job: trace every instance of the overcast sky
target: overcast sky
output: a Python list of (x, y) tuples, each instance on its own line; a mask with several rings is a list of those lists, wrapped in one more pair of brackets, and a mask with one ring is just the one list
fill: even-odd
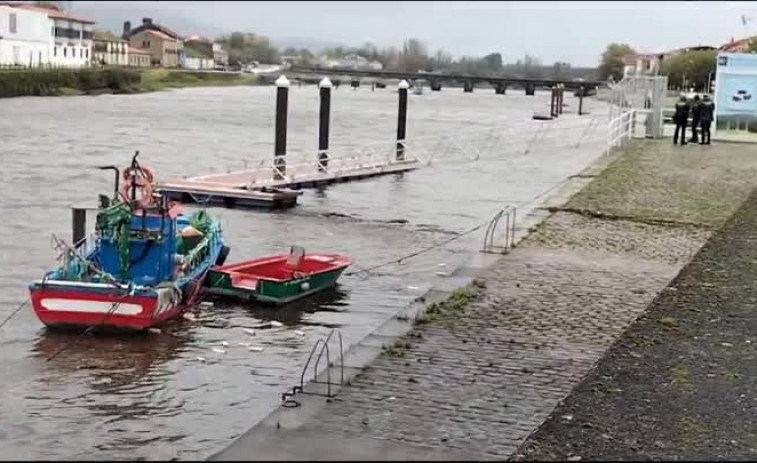
[[(594, 66), (608, 42), (627, 42), (639, 51), (650, 52), (700, 44), (718, 46), (734, 37), (757, 35), (757, 2), (615, 2), (611, 1), (571, 2), (362, 2), (358, 1), (268, 2), (84, 2), (70, 2), (73, 13), (86, 14), (116, 32), (120, 32), (122, 22), (127, 19), (137, 24), (145, 14), (184, 35), (200, 33), (213, 37), (223, 32), (240, 31), (260, 33), (288, 44), (286, 38), (315, 44), (334, 43), (357, 46), (369, 40), (378, 46), (400, 45), (405, 38), (415, 37), (425, 41), (431, 53), (441, 47), (456, 56), (467, 55), (481, 56), (491, 52), (500, 52), (506, 62), (513, 62), (527, 53), (537, 56), (545, 63), (567, 61), (576, 66)], [(741, 15), (754, 20), (742, 25)]]

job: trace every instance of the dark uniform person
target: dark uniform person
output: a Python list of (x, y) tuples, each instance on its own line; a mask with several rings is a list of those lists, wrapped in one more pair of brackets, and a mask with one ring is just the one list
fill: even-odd
[(713, 120), (715, 107), (714, 103), (710, 100), (709, 95), (704, 95), (701, 110), (701, 140), (700, 144), (710, 144), (710, 127)]
[(699, 95), (695, 95), (691, 107), (692, 125), (691, 129), (692, 135), (690, 142), (694, 143), (698, 143), (697, 129), (699, 128), (701, 116), (702, 107), (700, 103)]
[(674, 121), (676, 125), (674, 136), (674, 144), (678, 144), (678, 138), (680, 133), (681, 146), (686, 145), (686, 138), (685, 134), (690, 108), (685, 96), (681, 95), (680, 100), (676, 103), (675, 108)]

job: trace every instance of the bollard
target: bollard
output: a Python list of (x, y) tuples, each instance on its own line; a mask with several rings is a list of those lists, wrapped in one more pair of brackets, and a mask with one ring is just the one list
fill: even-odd
[(578, 116), (582, 115), (583, 100), (585, 91), (585, 89), (582, 85), (579, 89), (579, 101)]
[(474, 83), (471, 81), (465, 81), (464, 84), (464, 88), (463, 88), (465, 93), (472, 93), (474, 88)]
[(550, 117), (555, 117), (556, 115), (555, 107), (556, 103), (556, 88), (552, 86), (551, 90), (550, 107)]
[(534, 96), (535, 94), (535, 84), (530, 83), (525, 85), (525, 94), (528, 96)]
[(275, 82), (277, 88), (275, 126), (274, 166), (274, 179), (278, 180), (282, 180), (286, 172), (286, 162), (285, 158), (286, 154), (287, 120), (289, 81), (283, 74)]
[(558, 110), (559, 114), (563, 114), (564, 100), (564, 94), (565, 88), (564, 84), (559, 84), (559, 103)]
[(404, 160), (405, 150), (405, 146), (404, 146), (406, 135), (407, 109), (407, 96), (409, 85), (406, 80), (402, 80), (398, 86), (399, 100), (397, 134), (397, 143), (396, 160), (400, 161)]
[(318, 153), (318, 157), (319, 163), (318, 170), (322, 172), (326, 172), (328, 163), (330, 112), (330, 104), (332, 84), (330, 80), (324, 77), (319, 84), (320, 102), (319, 132)]
[(76, 248), (81, 245), (84, 238), (86, 234), (86, 209), (74, 207), (72, 210), (72, 240), (74, 248)]

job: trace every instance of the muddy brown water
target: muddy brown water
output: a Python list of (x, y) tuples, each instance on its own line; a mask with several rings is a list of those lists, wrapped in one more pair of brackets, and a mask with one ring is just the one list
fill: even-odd
[[(77, 337), (44, 329), (28, 306), (0, 330), (0, 448), (5, 459), (202, 459), (219, 450), (278, 406), (281, 394), (295, 384), (312, 345), (332, 328), (340, 328), (347, 349), (478, 251), (483, 235), (483, 228), (445, 246), (369, 274), (342, 276), (338, 288), (278, 310), (217, 301), (213, 307), (198, 308), (196, 321), (181, 320), (169, 325), (161, 335)], [(126, 165), (135, 149), (159, 177), (195, 175), (252, 165), (272, 153), (274, 88), (269, 87), (187, 89), (139, 95), (53, 98), (21, 98), (0, 100), (0, 212), (4, 218), (0, 228), (0, 321), (28, 297), (27, 284), (53, 266), (56, 255), (49, 242), (52, 233), (70, 240), (70, 205), (94, 202), (98, 193), (112, 192), (112, 175), (93, 168), (105, 164)], [(537, 143), (528, 154), (500, 146), (474, 162), (462, 158), (436, 162), (415, 172), (306, 191), (295, 210), (268, 212), (214, 208), (232, 250), (229, 262), (288, 251), (289, 245), (298, 244), (312, 251), (343, 253), (355, 259), (354, 270), (380, 264), (438, 243), (484, 222), (508, 203), (520, 204), (519, 215), (526, 214), (531, 200), (583, 169), (601, 154), (604, 134), (600, 126), (577, 149)], [(486, 128), (502, 128), (530, 122), (533, 112), (546, 112), (550, 101), (547, 92), (530, 98), (515, 90), (498, 97), (490, 90), (467, 94), (453, 90), (410, 97), (408, 137), (434, 138)], [(335, 89), (332, 102), (332, 148), (346, 152), (374, 141), (390, 144), (396, 130), (396, 93), (390, 90)], [(318, 101), (315, 87), (292, 88), (290, 99), (290, 153), (316, 153)], [(603, 104), (585, 101), (586, 107), (601, 118)], [(568, 114), (554, 124), (568, 124), (578, 116)], [(276, 328), (259, 327), (271, 319), (284, 324)], [(48, 362), (46, 358), (65, 347), (61, 354)]]

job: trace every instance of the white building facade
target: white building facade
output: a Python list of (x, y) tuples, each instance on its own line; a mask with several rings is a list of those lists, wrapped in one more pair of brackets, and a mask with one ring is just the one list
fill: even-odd
[(89, 66), (92, 56), (92, 30), (94, 22), (73, 17), (61, 11), (24, 4), (0, 4), (0, 65), (79, 67)]
[(6, 5), (0, 5), (0, 65), (43, 66), (50, 62), (51, 31), (50, 26), (51, 22), (46, 13), (32, 10), (27, 10)]
[(51, 49), (52, 48), (50, 61), (53, 66), (68, 67), (84, 67), (89, 65), (92, 59), (93, 33), (93, 24), (92, 22), (65, 16), (50, 17), (52, 41)]

